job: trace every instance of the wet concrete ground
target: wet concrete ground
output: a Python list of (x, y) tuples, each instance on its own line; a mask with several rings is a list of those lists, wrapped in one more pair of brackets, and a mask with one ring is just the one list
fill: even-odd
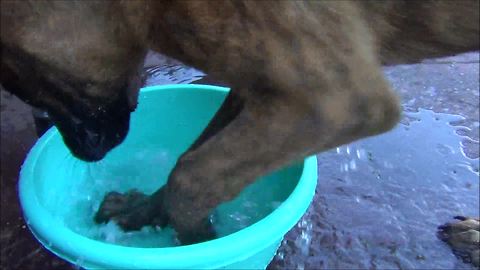
[[(420, 237), (415, 230), (411, 232), (378, 227), (373, 216), (370, 223), (357, 230), (372, 233), (378, 232), (404, 235), (405, 243), (381, 243), (372, 247), (361, 246), (362, 251), (349, 252), (348, 247), (338, 248), (345, 238), (343, 233), (352, 229), (352, 224), (349, 220), (349, 212), (356, 211), (358, 216), (369, 216), (377, 205), (365, 203), (355, 205), (347, 200), (339, 203), (335, 199), (337, 195), (332, 190), (339, 191), (335, 178), (336, 170), (324, 164), (335, 164), (343, 161), (330, 152), (319, 156), (320, 162), (319, 186), (313, 204), (303, 221), (288, 234), (279, 251), (269, 268), (278, 269), (305, 268), (309, 269), (346, 268), (364, 268), (381, 269), (385, 264), (375, 264), (375, 257), (382, 252), (382, 245), (392, 249), (409, 249), (413, 238)], [(30, 108), (16, 98), (1, 90), (1, 179), (0, 186), (1, 198), (0, 269), (73, 269), (74, 267), (59, 259), (44, 249), (34, 238), (25, 226), (19, 205), (17, 193), (17, 176), (25, 155), (36, 140), (35, 130)], [(479, 124), (479, 52), (452, 57), (427, 61), (421, 64), (390, 67), (385, 69), (386, 74), (402, 98), (405, 111), (415, 111), (420, 108), (460, 115), (466, 118), (453, 124), (468, 127), (457, 132), (468, 137), (463, 140), (463, 149), (469, 158), (478, 158)], [(173, 61), (153, 56), (148, 62), (150, 75), (147, 85), (174, 83), (208, 83), (209, 79), (202, 79), (202, 73)], [(437, 264), (430, 258), (425, 258), (428, 249), (447, 255), (448, 248), (437, 242), (432, 242), (425, 252), (415, 255), (413, 261), (409, 257), (393, 259), (391, 268), (406, 268), (420, 265), (424, 268), (470, 268), (451, 255), (442, 257), (442, 264)], [(348, 181), (340, 186), (346, 191), (348, 200), (363, 192), (354, 181)], [(478, 215), (478, 187), (473, 195), (476, 201), (459, 208)], [(368, 187), (381, 191), (387, 187), (371, 182)], [(478, 186), (478, 159), (475, 160), (477, 171), (474, 187)], [(391, 205), (395, 204), (395, 199), (382, 201)], [(306, 238), (301, 236), (308, 233), (307, 242), (300, 242)], [(411, 216), (411, 221), (422, 222)], [(366, 259), (372, 260), (371, 264), (364, 263)], [(426, 262), (419, 265), (415, 260)], [(423, 228), (420, 223), (415, 229)], [(431, 201), (439, 200), (434, 196)], [(434, 135), (425, 134), (426, 137)]]

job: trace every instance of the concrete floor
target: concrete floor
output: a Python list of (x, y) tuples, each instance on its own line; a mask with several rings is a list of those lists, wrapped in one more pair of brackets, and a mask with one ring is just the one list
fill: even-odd
[[(36, 140), (35, 130), (31, 113), (31, 108), (1, 89), (1, 173), (0, 186), (1, 198), (0, 269), (69, 269), (73, 267), (45, 250), (34, 238), (26, 227), (20, 209), (17, 193), (17, 181), (20, 167), (28, 151)], [(470, 158), (478, 158), (479, 154), (478, 142), (479, 138), (479, 52), (449, 58), (430, 60), (421, 64), (386, 68), (385, 72), (398, 92), (403, 97), (404, 111), (414, 111), (421, 107), (439, 112), (462, 115), (466, 119), (453, 124), (469, 127), (461, 133), (471, 139), (465, 139), (463, 149)], [(277, 256), (269, 267), (273, 269), (281, 269), (304, 266), (308, 268), (326, 268), (324, 266), (301, 263), (316, 254), (294, 255), (290, 254), (298, 252), (293, 242), (301, 231), (296, 227), (287, 236), (281, 249), (282, 257)], [(322, 198), (317, 193), (315, 202), (321, 202)], [(295, 262), (288, 261), (284, 256), (294, 258)], [(189, 75), (198, 79), (198, 73)]]
[(7, 93), (2, 88), (1, 93), (1, 167), (0, 182), (1, 202), (0, 207), (1, 211), (0, 254), (0, 269), (69, 269), (71, 266), (44, 249), (34, 238), (30, 231), (26, 227), (21, 211), (17, 194), (17, 181), (20, 168), (27, 153), (37, 139), (30, 107), (15, 97)]

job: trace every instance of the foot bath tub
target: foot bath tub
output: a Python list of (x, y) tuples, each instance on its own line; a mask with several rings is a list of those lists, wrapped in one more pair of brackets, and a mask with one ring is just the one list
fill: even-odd
[(55, 128), (50, 129), (31, 150), (21, 170), (19, 186), (20, 200), (28, 226), (37, 239), (48, 249), (60, 257), (83, 268), (148, 269), (194, 269), (205, 268), (258, 269), (266, 267), (274, 255), (283, 237), (297, 222), (305, 212), (313, 197), (317, 180), (317, 163), (315, 157), (310, 157), (263, 177), (247, 188), (235, 200), (221, 205), (213, 211), (211, 217), (219, 237), (214, 240), (189, 246), (178, 246), (174, 231), (168, 227), (163, 229), (147, 227), (137, 232), (124, 233), (113, 223), (98, 225), (93, 222), (93, 216), (105, 194), (110, 191), (125, 192), (134, 188), (146, 193), (151, 193), (164, 184), (179, 155), (194, 141), (219, 107), (228, 92), (227, 88), (202, 85), (170, 85), (143, 88), (139, 98), (139, 106), (132, 116), (130, 133), (122, 144), (113, 150), (100, 162), (86, 163), (72, 157)]

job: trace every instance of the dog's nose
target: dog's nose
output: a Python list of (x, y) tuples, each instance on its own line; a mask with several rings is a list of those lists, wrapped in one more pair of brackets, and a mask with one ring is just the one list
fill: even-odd
[(87, 144), (88, 144), (92, 146), (98, 146), (101, 140), (101, 136), (99, 133), (86, 129), (85, 131), (86, 135), (86, 139), (85, 137)]

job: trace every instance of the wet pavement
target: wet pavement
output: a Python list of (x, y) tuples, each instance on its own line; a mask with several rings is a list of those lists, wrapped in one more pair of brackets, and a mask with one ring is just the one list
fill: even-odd
[[(351, 144), (319, 155), (319, 183), (314, 201), (301, 222), (287, 235), (269, 269), (357, 269), (361, 268), (378, 269), (402, 269), (407, 268), (440, 269), (471, 269), (470, 265), (463, 263), (452, 254), (450, 248), (435, 238), (435, 228), (455, 215), (478, 215), (479, 197), (478, 161), (479, 151), (479, 52), (452, 57), (425, 61), (421, 64), (390, 67), (385, 68), (385, 73), (402, 98), (405, 115), (401, 125), (391, 133)], [(17, 193), (17, 176), (25, 155), (36, 140), (31, 108), (1, 89), (1, 198), (0, 269), (71, 269), (75, 268), (46, 251), (34, 238), (25, 226), (21, 213)], [(147, 85), (187, 83), (222, 84), (213, 81), (200, 72), (175, 61), (156, 55), (151, 55), (146, 63), (146, 70), (149, 75)]]

